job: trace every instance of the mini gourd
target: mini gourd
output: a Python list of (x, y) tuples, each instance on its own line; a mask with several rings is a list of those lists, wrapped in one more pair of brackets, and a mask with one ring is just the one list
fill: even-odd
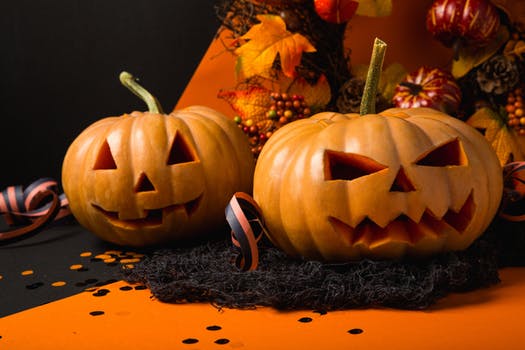
[(129, 73), (123, 72), (120, 77), (122, 83), (147, 103), (150, 110), (101, 119), (84, 130), (71, 144), (65, 156), (62, 171), (62, 180), (64, 191), (69, 201), (71, 210), (78, 222), (104, 240), (120, 245), (139, 246), (159, 244), (184, 239), (193, 239), (207, 234), (216, 233), (224, 226), (223, 209), (234, 191), (251, 191), (254, 163), (246, 136), (239, 130), (235, 123), (218, 112), (204, 106), (194, 106), (175, 111), (168, 115), (163, 113), (157, 100), (138, 84)]
[(426, 256), (441, 252), (465, 249), (486, 229), (497, 211), (502, 193), (502, 170), (495, 153), (479, 132), (457, 119), (430, 108), (390, 109), (375, 115), (373, 102), (382, 61), (385, 44), (377, 41), (375, 48), (360, 115), (325, 112), (286, 125), (271, 137), (259, 156), (254, 175), (254, 198), (262, 210), (270, 240), (290, 255), (329, 261), (346, 261), (364, 258), (393, 259), (405, 256)]

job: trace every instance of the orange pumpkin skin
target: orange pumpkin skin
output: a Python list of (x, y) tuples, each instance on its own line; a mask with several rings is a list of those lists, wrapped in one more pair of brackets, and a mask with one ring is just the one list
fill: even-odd
[(83, 131), (71, 144), (65, 156), (62, 171), (62, 183), (73, 214), (79, 223), (106, 241), (121, 245), (134, 246), (146, 246), (183, 239), (191, 239), (205, 234), (216, 233), (224, 224), (224, 208), (235, 191), (251, 191), (254, 163), (246, 137), (233, 122), (214, 110), (205, 107), (193, 106), (167, 115), (147, 112), (135, 112), (118, 117), (109, 117), (96, 122)]
[(495, 153), (479, 132), (464, 123), (441, 112), (426, 108), (399, 109), (393, 108), (380, 113), (361, 116), (354, 114), (320, 113), (307, 119), (291, 123), (275, 133), (265, 146), (257, 161), (254, 178), (254, 197), (262, 211), (271, 241), (290, 255), (329, 261), (346, 261), (364, 258), (393, 259), (405, 256), (426, 256), (441, 252), (465, 249), (484, 231), (497, 211), (502, 193), (502, 170)]

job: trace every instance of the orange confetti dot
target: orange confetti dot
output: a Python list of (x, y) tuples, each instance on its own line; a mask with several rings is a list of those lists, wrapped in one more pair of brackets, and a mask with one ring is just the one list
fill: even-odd
[(112, 255), (117, 255), (122, 253), (122, 251), (116, 250), (109, 250), (105, 252), (105, 254)]
[(90, 252), (83, 252), (79, 255), (82, 257), (88, 257), (92, 256), (92, 253)]
[(122, 264), (133, 263), (140, 262), (140, 259), (136, 258), (131, 258), (133, 259), (123, 259), (120, 261)]
[(108, 259), (104, 259), (103, 261), (108, 264), (108, 263), (112, 263), (116, 261), (116, 259), (114, 258), (106, 258)]
[(134, 267), (134, 265), (132, 264), (127, 264), (122, 266), (126, 269), (133, 269)]
[(79, 264), (73, 264), (75, 265), (71, 265), (70, 268), (72, 270), (79, 270), (83, 268), (83, 265)]
[(112, 256), (108, 254), (100, 254), (94, 257), (97, 258), (103, 260), (112, 258)]
[(58, 287), (65, 286), (66, 284), (66, 282), (62, 281), (55, 281), (57, 282), (53, 282), (51, 285), (54, 287)]
[(26, 271), (22, 271), (21, 274), (21, 275), (26, 276), (34, 274), (34, 271), (32, 270), (24, 270)]

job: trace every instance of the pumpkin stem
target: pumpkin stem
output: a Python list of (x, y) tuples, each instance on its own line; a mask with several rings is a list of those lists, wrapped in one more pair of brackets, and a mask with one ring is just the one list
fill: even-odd
[(360, 107), (360, 115), (371, 114), (375, 113), (376, 97), (384, 58), (386, 50), (387, 44), (378, 38), (375, 38), (372, 54), (364, 89)]
[(122, 84), (147, 104), (149, 112), (153, 113), (162, 114), (164, 113), (162, 108), (158, 100), (154, 96), (138, 83), (136, 78), (131, 74), (127, 72), (123, 71), (119, 77)]

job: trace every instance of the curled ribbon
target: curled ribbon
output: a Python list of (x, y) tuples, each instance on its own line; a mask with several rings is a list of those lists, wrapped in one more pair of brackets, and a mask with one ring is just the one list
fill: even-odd
[(233, 245), (237, 248), (239, 255), (236, 260), (236, 266), (244, 271), (249, 271), (257, 269), (259, 258), (258, 247), (257, 245), (262, 236), (266, 232), (262, 218), (262, 212), (252, 197), (245, 193), (238, 192), (233, 195), (225, 210), (226, 219), (231, 228), (231, 237)]
[(504, 188), (501, 208), (499, 216), (510, 221), (525, 221), (525, 162), (512, 162), (505, 165), (503, 171)]
[(4, 219), (8, 226), (16, 226), (17, 228), (4, 232), (0, 232), (0, 242), (14, 239), (30, 233), (35, 233), (40, 229), (50, 222), (64, 217), (70, 215), (67, 197), (63, 194), (58, 194), (58, 185), (55, 180), (48, 178), (42, 178), (32, 183), (25, 189), (21, 186), (9, 186), (0, 193), (0, 216)]

